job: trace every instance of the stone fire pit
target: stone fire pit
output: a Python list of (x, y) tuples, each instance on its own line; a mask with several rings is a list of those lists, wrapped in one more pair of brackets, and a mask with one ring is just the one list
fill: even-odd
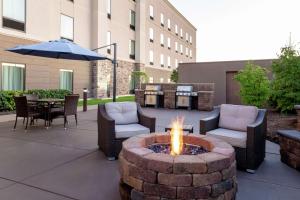
[(120, 185), (120, 191), (122, 199), (127, 199), (138, 200), (143, 199), (147, 200), (170, 199), (222, 199), (230, 200), (235, 199), (237, 189), (236, 174), (236, 166), (234, 149), (228, 144), (219, 140), (205, 136), (191, 134), (182, 136), (185, 144), (197, 145), (205, 148), (208, 152), (203, 153), (196, 155), (182, 155), (174, 156), (163, 153), (155, 153), (147, 146), (158, 143), (168, 143), (170, 140), (170, 135), (165, 133), (161, 134), (157, 134), (143, 135), (130, 138), (123, 143), (123, 148), (119, 156), (121, 180)]

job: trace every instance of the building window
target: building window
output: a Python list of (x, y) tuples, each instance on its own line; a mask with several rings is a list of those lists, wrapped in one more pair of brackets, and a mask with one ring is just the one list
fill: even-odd
[(164, 47), (164, 35), (162, 33), (160, 36), (160, 42), (162, 47)]
[(190, 56), (189, 55), (189, 50), (186, 46), (186, 57)]
[(110, 19), (111, 19), (111, 0), (107, 0), (107, 18)]
[(171, 68), (171, 59), (169, 55), (167, 58), (168, 68)]
[(160, 78), (160, 83), (163, 83), (164, 82), (164, 78)]
[(190, 44), (192, 44), (192, 36), (190, 34)]
[(25, 31), (25, 19), (26, 1), (24, 0), (3, 0), (3, 5), (2, 9), (3, 16), (2, 20), (3, 26), (4, 27), (10, 28), (22, 31)]
[(154, 8), (151, 4), (149, 7), (149, 11), (150, 19), (153, 20), (154, 20)]
[(175, 59), (175, 68), (178, 68), (178, 59)]
[(164, 55), (162, 53), (160, 56), (160, 61), (161, 67), (164, 67)]
[(73, 91), (73, 70), (70, 70), (60, 69), (60, 74), (59, 89), (70, 90), (68, 91)]
[[(109, 45), (111, 44), (111, 33), (109, 30), (107, 33), (107, 40), (106, 44)], [(108, 46), (107, 49), (107, 53), (110, 54), (111, 54), (111, 46)]]
[(171, 22), (169, 18), (167, 21), (168, 26), (168, 30), (171, 31)]
[(167, 41), (168, 45), (168, 49), (171, 49), (171, 39), (168, 37)]
[(178, 37), (178, 25), (176, 23), (175, 28), (175, 33)]
[(181, 27), (180, 32), (180, 37), (183, 38), (183, 29)]
[(171, 83), (171, 79), (169, 77), (167, 81), (169, 82), (167, 83)]
[(192, 58), (193, 57), (192, 50), (190, 50), (190, 58)]
[(186, 42), (189, 42), (189, 35), (190, 34), (186, 33)]
[(135, 41), (134, 40), (130, 40), (129, 43), (129, 55), (130, 59), (135, 59)]
[(150, 28), (149, 30), (149, 34), (150, 42), (152, 42), (153, 44), (154, 40), (154, 32), (153, 28)]
[(149, 83), (153, 83), (154, 82), (153, 77), (149, 77)]
[(175, 50), (177, 54), (178, 52), (178, 42), (175, 42)]
[(181, 43), (180, 48), (180, 53), (183, 54), (183, 45)]
[(150, 51), (149, 52), (149, 63), (150, 65), (154, 65), (154, 54), (152, 50)]
[(72, 41), (74, 40), (74, 19), (71, 17), (61, 14), (61, 38), (66, 39)]
[(164, 16), (161, 12), (160, 20), (161, 22), (161, 26), (164, 27)]
[(135, 11), (131, 10), (130, 9), (129, 15), (130, 25), (130, 29), (135, 30)]
[(23, 91), (25, 88), (25, 65), (21, 64), (6, 63), (2, 63), (2, 90), (19, 90)]

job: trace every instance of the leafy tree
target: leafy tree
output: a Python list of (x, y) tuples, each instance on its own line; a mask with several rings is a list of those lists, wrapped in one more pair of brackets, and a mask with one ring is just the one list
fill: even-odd
[(144, 83), (148, 82), (148, 76), (145, 72), (139, 71), (133, 71), (132, 74), (132, 78), (134, 86), (134, 89), (136, 85), (139, 85), (140, 90), (141, 88), (141, 84)]
[(170, 77), (171, 81), (177, 83), (178, 81), (178, 70), (176, 69), (175, 68), (172, 72)]
[(240, 92), (241, 98), (243, 103), (256, 106), (259, 107), (264, 107), (266, 104), (269, 98), (270, 94), (270, 82), (267, 76), (267, 71), (266, 69), (254, 64), (250, 62), (248, 62), (243, 70), (239, 71), (238, 74), (233, 78), (236, 80), (240, 83)]
[(294, 110), (294, 105), (300, 103), (300, 60), (299, 53), (294, 46), (290, 45), (289, 46), (282, 48), (278, 60), (273, 61), (272, 67), (274, 78), (272, 85), (272, 94), (271, 99), (275, 104), (276, 107), (282, 112), (286, 112)]

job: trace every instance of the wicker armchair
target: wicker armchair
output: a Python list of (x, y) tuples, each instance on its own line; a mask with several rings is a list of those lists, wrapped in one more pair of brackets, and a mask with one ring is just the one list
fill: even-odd
[[(235, 148), (237, 164), (237, 168), (243, 169), (253, 174), (255, 171), (263, 161), (265, 157), (265, 151), (267, 127), (267, 121), (266, 110), (253, 108), (252, 106), (223, 105), (221, 104), (221, 108), (217, 108), (215, 114), (211, 117), (204, 119), (200, 120), (200, 134), (207, 135), (221, 139), (230, 144)], [(252, 123), (248, 120), (251, 123), (246, 123), (248, 115), (247, 110), (256, 109), (256, 114), (248, 114), (254, 116)], [(237, 131), (235, 125), (240, 126), (244, 124), (244, 130), (241, 130), (239, 126)], [(223, 120), (223, 118), (227, 117), (227, 120)], [(226, 123), (224, 129), (224, 121)]]
[(75, 117), (76, 125), (76, 126), (78, 125), (77, 112), (77, 108), (79, 99), (79, 95), (77, 94), (72, 94), (74, 95), (69, 95), (65, 96), (65, 100), (64, 105), (62, 108), (58, 107), (51, 108), (50, 115), (50, 122), (54, 119), (59, 117), (63, 117), (64, 119), (64, 127), (66, 131), (66, 125), (68, 121), (67, 117), (72, 115)]
[(24, 118), (23, 122), (24, 124), (25, 120), (26, 118), (26, 123), (25, 130), (26, 132), (28, 127), (29, 117), (31, 120), (31, 124), (32, 124), (34, 119), (36, 119), (40, 117), (40, 113), (37, 112), (28, 104), (26, 96), (21, 96), (17, 97), (14, 97), (15, 104), (16, 108), (16, 117), (14, 126), (13, 130), (15, 130), (17, 125), (17, 121), (18, 117), (22, 117)]
[(110, 103), (103, 105), (98, 105), (98, 143), (99, 149), (103, 151), (108, 158), (108, 160), (115, 160), (120, 152), (122, 148), (122, 142), (132, 136), (140, 134), (147, 134), (155, 131), (155, 123), (156, 119), (144, 115), (141, 109), (140, 105), (134, 102), (124, 102), (122, 103)]

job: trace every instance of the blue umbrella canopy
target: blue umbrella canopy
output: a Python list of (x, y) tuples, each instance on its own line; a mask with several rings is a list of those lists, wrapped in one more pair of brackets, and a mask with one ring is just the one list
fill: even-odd
[(83, 48), (76, 44), (68, 40), (64, 39), (59, 39), (61, 40), (57, 40), (30, 45), (22, 45), (12, 48), (6, 50), (8, 51), (24, 55), (28, 55), (35, 56), (53, 58), (60, 59), (79, 60), (88, 61), (99, 60), (103, 60), (108, 59), (107, 57), (100, 55), (93, 51)]

